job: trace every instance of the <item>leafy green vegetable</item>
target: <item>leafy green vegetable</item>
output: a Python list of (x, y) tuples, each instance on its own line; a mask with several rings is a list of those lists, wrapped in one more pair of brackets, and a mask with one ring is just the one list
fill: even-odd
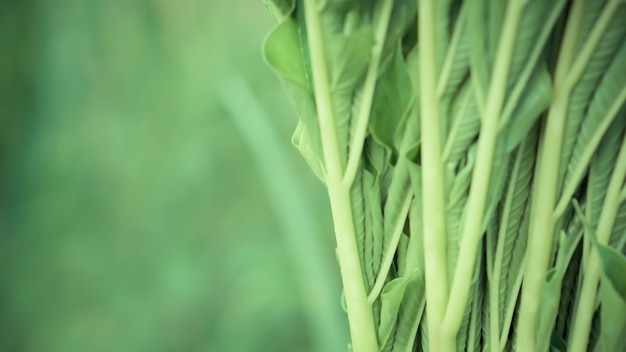
[[(621, 282), (614, 272), (601, 271), (600, 265), (605, 255), (614, 263), (626, 244), (626, 148), (625, 139), (626, 119), (626, 7), (621, 0), (592, 1), (492, 0), (336, 1), (268, 1), (284, 17), (265, 42), (265, 58), (278, 73), (301, 118), (293, 141), (329, 191), (354, 351), (550, 351), (623, 348), (616, 337), (623, 330), (622, 317), (605, 310), (620, 306)], [(598, 254), (593, 249), (609, 247), (612, 255)], [(597, 245), (592, 245), (590, 232), (597, 234)], [(571, 204), (580, 204), (585, 213)]]

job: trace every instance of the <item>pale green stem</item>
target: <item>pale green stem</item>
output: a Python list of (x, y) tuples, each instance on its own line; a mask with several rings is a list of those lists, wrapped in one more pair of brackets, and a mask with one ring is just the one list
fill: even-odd
[[(401, 209), (397, 221), (392, 228), (392, 232), (388, 234), (391, 238), (389, 243), (390, 249), (387, 249), (380, 266), (380, 269), (378, 273), (373, 287), (368, 295), (368, 302), (371, 304), (377, 299), (383, 288), (391, 266), (393, 262), (395, 250), (391, 250), (396, 248), (400, 239), (413, 196), (413, 191), (408, 191), (403, 197)], [(407, 167), (399, 164), (396, 168), (403, 167)]]
[(559, 169), (564, 130), (568, 107), (569, 97), (572, 87), (564, 84), (572, 61), (574, 57), (579, 34), (580, 25), (584, 14), (586, 0), (575, 0), (569, 15), (565, 31), (565, 36), (559, 56), (555, 78), (554, 96), (541, 139), (534, 179), (536, 183), (533, 191), (526, 264), (524, 270), (524, 275), (518, 323), (517, 351), (534, 351), (536, 343), (537, 316), (541, 293), (549, 263), (554, 234), (555, 220), (552, 215), (556, 199), (559, 175)]
[[(592, 137), (579, 160), (577, 167), (572, 174), (570, 181), (565, 187), (557, 205), (554, 215), (556, 217), (562, 215), (568, 205), (570, 199), (587, 169), (587, 166), (597, 146), (613, 118), (620, 108), (626, 96), (626, 87), (624, 87), (618, 95), (618, 97), (613, 103), (607, 114), (608, 115), (603, 121)], [(621, 4), (620, 0), (610, 1), (606, 4), (594, 26), (589, 36), (584, 43), (566, 78), (566, 86), (574, 86), (580, 78), (600, 40), (610, 23), (618, 8)]]
[(337, 250), (341, 273), (348, 315), (353, 351), (358, 352), (378, 352), (377, 332), (373, 317), (371, 306), (368, 301), (363, 279), (355, 236), (355, 231), (352, 219), (352, 205), (350, 201), (350, 189), (344, 189), (334, 182), (327, 182), (328, 186), (337, 242)]
[(327, 67), (317, 2), (313, 0), (304, 0), (305, 14), (315, 95), (326, 171), (326, 184), (328, 189), (335, 229), (338, 257), (344, 290), (353, 349), (356, 352), (378, 352), (377, 334), (371, 307), (367, 300), (367, 295), (364, 283), (356, 238), (350, 192), (350, 187), (342, 183), (343, 173), (335, 124), (336, 122), (332, 106), (332, 97), (330, 92)]
[(498, 46), (492, 78), (489, 88), (487, 103), (478, 141), (476, 161), (473, 171), (471, 184), (461, 241), (461, 249), (455, 270), (449, 298), (442, 329), (448, 338), (455, 337), (461, 325), (468, 298), (479, 243), (482, 236), (482, 226), (494, 152), (498, 128), (498, 121), (505, 96), (508, 73), (516, 40), (517, 32), (526, 1), (509, 1), (504, 21), (502, 33)]
[(420, 44), (420, 51), (427, 54), (420, 58), (419, 67), (420, 101), (422, 180), (422, 187), (423, 199), (428, 199), (428, 204), (423, 207), (423, 221), (424, 229), (423, 236), (424, 246), (426, 305), (429, 327), (429, 337), (430, 345), (433, 350), (442, 352), (455, 351), (456, 340), (446, 341), (440, 332), (440, 326), (444, 316), (448, 294), (447, 279), (446, 246), (445, 194), (444, 185), (444, 173), (441, 155), (442, 151), (439, 103), (436, 92), (437, 79), (436, 68), (437, 59), (435, 54), (436, 50), (435, 0), (418, 0), (418, 36)]
[(383, 3), (375, 34), (374, 40), (365, 80), (363, 86), (362, 97), (355, 123), (355, 132), (351, 140), (347, 165), (343, 180), (344, 185), (352, 185), (359, 165), (361, 161), (361, 156), (365, 139), (367, 134), (367, 128), (377, 80), (381, 58), (393, 5), (393, 1), (385, 1)]
[(524, 269), (524, 278), (518, 323), (517, 351), (534, 351), (536, 340), (537, 311), (540, 301), (540, 294), (545, 278), (549, 262), (554, 233), (555, 220), (552, 214), (558, 182), (558, 164), (563, 136), (563, 123), (567, 110), (567, 95), (562, 95), (555, 100), (548, 116), (548, 120), (541, 141), (539, 150), (541, 154), (536, 167), (534, 180), (536, 180), (532, 201), (526, 265)]
[[(586, 350), (588, 342), (592, 319), (596, 308), (596, 297), (600, 273), (600, 266), (597, 251), (591, 250), (589, 256), (589, 261), (584, 270), (583, 280), (580, 297), (575, 315), (574, 324), (570, 335), (571, 339), (568, 347), (568, 351), (582, 351)], [(623, 185), (626, 174), (626, 137), (622, 144), (620, 152), (608, 186), (596, 232), (596, 239), (598, 243), (604, 245), (608, 243), (620, 204), (619, 193)]]
[[(383, 256), (381, 264), (373, 286), (368, 296), (368, 300), (371, 304), (377, 299), (384, 285), (387, 281), (389, 271), (393, 262), (395, 255), (395, 251), (403, 230), (409, 211), (413, 197), (413, 190), (410, 188), (403, 196), (401, 210), (398, 214), (394, 224), (391, 228), (391, 232), (388, 234), (391, 238)], [(399, 153), (401, 155), (406, 155), (409, 151), (417, 137), (414, 131), (418, 131), (419, 127), (417, 118), (410, 118), (414, 115), (410, 115), (409, 119), (405, 126), (405, 132), (401, 142)], [(409, 160), (405, 157), (400, 157), (394, 169), (394, 175), (401, 175), (398, 173), (408, 173), (408, 167)]]

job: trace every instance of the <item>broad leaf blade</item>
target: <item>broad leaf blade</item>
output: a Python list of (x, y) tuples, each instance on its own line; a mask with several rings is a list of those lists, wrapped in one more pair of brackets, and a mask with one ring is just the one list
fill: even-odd
[(596, 250), (601, 260), (602, 268), (602, 276), (600, 289), (601, 311), (601, 322), (602, 328), (600, 338), (600, 342), (604, 351), (622, 351), (626, 349), (626, 314), (626, 258), (620, 253), (609, 247), (598, 244), (596, 244)]

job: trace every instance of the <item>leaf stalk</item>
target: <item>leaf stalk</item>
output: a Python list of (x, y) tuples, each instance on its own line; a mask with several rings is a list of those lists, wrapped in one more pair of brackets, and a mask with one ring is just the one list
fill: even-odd
[(565, 81), (573, 60), (586, 4), (586, 0), (575, 0), (570, 13), (566, 27), (564, 40), (559, 55), (555, 79), (554, 96), (540, 141), (537, 164), (534, 178), (535, 182), (532, 198), (532, 205), (527, 252), (527, 260), (525, 264), (518, 327), (517, 350), (522, 351), (534, 351), (536, 343), (537, 316), (541, 292), (548, 268), (556, 221), (552, 215), (556, 201), (559, 175), (560, 156), (563, 143), (564, 129), (568, 110), (569, 96), (573, 86)]
[[(568, 347), (568, 351), (582, 351), (587, 348), (593, 315), (596, 309), (596, 297), (600, 273), (600, 265), (597, 251), (591, 249), (589, 260), (584, 271), (583, 280), (580, 297), (574, 318), (574, 323), (571, 334), (571, 341)], [(605, 245), (608, 243), (620, 204), (620, 191), (626, 177), (626, 137), (621, 147), (615, 167), (610, 179), (598, 224), (596, 232), (597, 243)]]
[(355, 352), (378, 352), (377, 334), (371, 307), (368, 303), (356, 239), (356, 232), (353, 221), (353, 212), (350, 194), (350, 188), (342, 182), (343, 176), (342, 163), (336, 129), (336, 121), (332, 105), (332, 97), (330, 89), (323, 37), (318, 4), (316, 0), (304, 0), (307, 37), (310, 47), (310, 55), (314, 89), (326, 171), (326, 180), (334, 223), (337, 246), (337, 252), (345, 295), (352, 343)]
[(501, 37), (499, 41), (491, 82), (489, 88), (487, 103), (478, 141), (476, 160), (472, 175), (471, 187), (467, 205), (461, 241), (459, 257), (456, 265), (449, 298), (443, 323), (445, 331), (455, 337), (461, 324), (467, 303), (479, 244), (482, 237), (482, 226), (496, 141), (498, 130), (498, 121), (505, 97), (508, 74), (515, 45), (517, 32), (526, 1), (510, 1), (506, 11)]

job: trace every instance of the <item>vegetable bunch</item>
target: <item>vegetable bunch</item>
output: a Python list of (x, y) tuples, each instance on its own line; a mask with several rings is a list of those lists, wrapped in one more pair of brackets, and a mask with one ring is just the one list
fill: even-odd
[(354, 351), (624, 351), (626, 347), (626, 106), (626, 4), (620, 0), (266, 0), (266, 4), (278, 23), (265, 40), (264, 57), (280, 78), (300, 117), (293, 141), (314, 172), (327, 186), (334, 221), (338, 256)]

